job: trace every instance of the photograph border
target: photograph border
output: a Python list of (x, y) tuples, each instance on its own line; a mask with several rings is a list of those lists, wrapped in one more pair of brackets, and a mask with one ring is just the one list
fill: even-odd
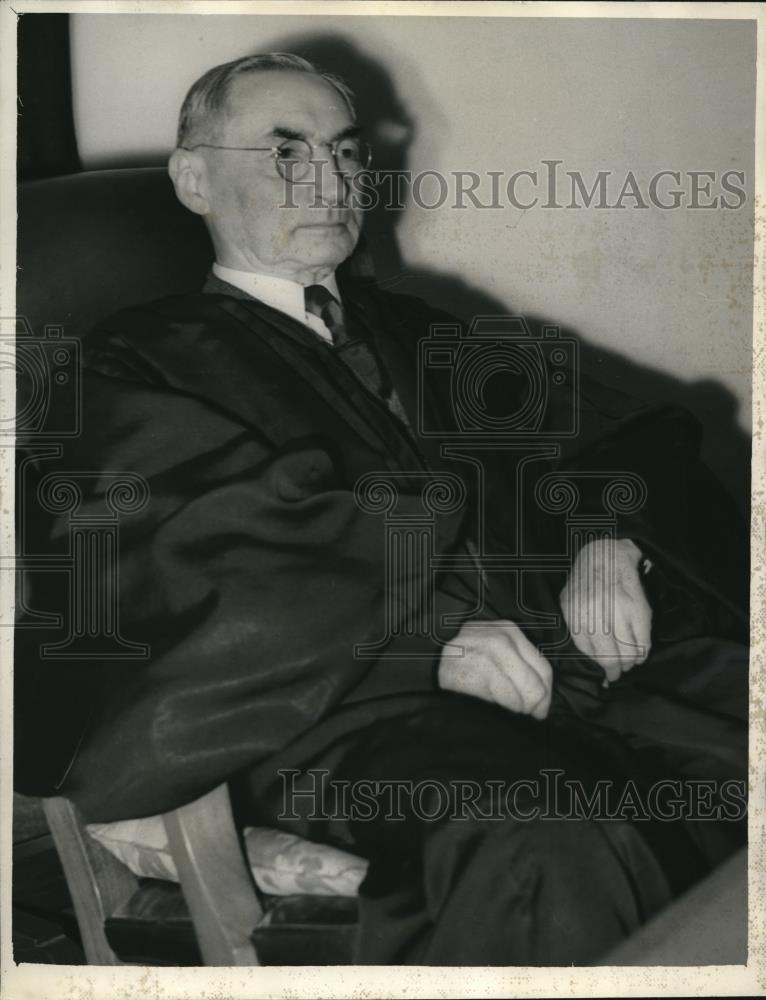
[[(276, 14), (300, 17), (341, 15), (374, 17), (379, 15), (461, 17), (745, 19), (757, 21), (758, 39), (755, 156), (755, 201), (752, 406), (753, 456), (752, 462), (749, 865), (749, 930), (747, 966), (535, 968), (328, 967), (171, 969), (167, 968), (14, 965), (11, 946), (12, 672), (13, 632), (13, 573), (0, 573), (0, 660), (2, 796), (0, 800), (0, 946), (2, 953), (0, 996), (9, 1000), (39, 997), (129, 998), (377, 997), (704, 996), (763, 995), (766, 973), (766, 841), (764, 837), (766, 754), (766, 431), (766, 268), (762, 254), (766, 200), (765, 69), (763, 36), (766, 17), (763, 4), (739, 4), (436, 2), (245, 2), (241, 0), (14, 0), (0, 0), (0, 45), (2, 156), (0, 160), (0, 215), (4, 221), (0, 265), (0, 320), (5, 327), (15, 315), (16, 123), (16, 23), (18, 15), (50, 13), (215, 14)], [(0, 447), (3, 526), (0, 544), (0, 566), (13, 560), (13, 447)], [(14, 371), (0, 369), (0, 420), (12, 420), (15, 401)]]

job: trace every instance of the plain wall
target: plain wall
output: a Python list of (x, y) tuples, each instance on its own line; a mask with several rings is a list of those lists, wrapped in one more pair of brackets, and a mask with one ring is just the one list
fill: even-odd
[[(419, 294), (463, 314), (500, 310), (544, 319), (582, 337), (588, 359), (610, 380), (632, 392), (653, 394), (688, 404), (706, 423), (708, 455), (721, 476), (741, 495), (749, 445), (737, 429), (749, 427), (752, 314), (753, 182), (755, 73), (755, 21), (330, 16), (108, 15), (72, 15), (75, 120), (84, 167), (161, 162), (172, 146), (178, 107), (188, 86), (209, 66), (255, 51), (299, 49), (323, 57), (327, 69), (347, 76), (359, 95), (364, 116), (409, 124), (410, 143), (397, 147), (394, 125), (379, 128), (380, 166), (405, 166), (414, 171), (497, 171), (542, 170), (542, 159), (562, 160), (561, 171), (581, 171), (589, 188), (598, 170), (611, 170), (610, 201), (615, 200), (627, 172), (633, 170), (645, 199), (650, 178), (659, 171), (744, 171), (747, 199), (741, 209), (636, 209), (628, 198), (623, 209), (476, 208), (425, 210), (414, 206), (376, 222), (378, 275), (389, 287)], [(569, 203), (569, 185), (563, 185), (558, 200)], [(531, 188), (520, 182), (518, 193), (526, 199)], [(476, 193), (489, 199), (489, 180)], [(691, 181), (684, 175), (681, 186), (689, 197)]]

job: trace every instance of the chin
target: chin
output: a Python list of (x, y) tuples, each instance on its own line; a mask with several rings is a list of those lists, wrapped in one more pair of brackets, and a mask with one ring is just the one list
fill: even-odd
[(358, 235), (354, 235), (347, 229), (337, 231), (317, 228), (316, 230), (302, 230), (296, 242), (294, 258), (308, 265), (315, 266), (320, 265), (335, 268), (351, 255), (357, 243)]

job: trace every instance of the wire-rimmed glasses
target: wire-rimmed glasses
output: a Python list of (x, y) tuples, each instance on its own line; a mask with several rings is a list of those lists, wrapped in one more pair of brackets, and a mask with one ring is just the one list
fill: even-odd
[[(239, 147), (202, 143), (178, 147), (190, 151), (203, 148), (229, 151), (270, 152), (275, 162), (277, 171), (283, 179), (293, 182), (304, 180), (309, 174), (315, 159), (315, 148), (306, 139), (290, 138), (275, 146), (265, 147)], [(372, 150), (368, 143), (357, 136), (350, 136), (338, 140), (329, 145), (329, 150), (338, 171), (345, 176), (352, 177), (360, 172), (369, 168), (372, 160)]]

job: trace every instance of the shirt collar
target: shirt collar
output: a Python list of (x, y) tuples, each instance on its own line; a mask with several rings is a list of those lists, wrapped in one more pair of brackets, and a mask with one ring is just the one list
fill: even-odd
[[(248, 272), (230, 268), (214, 263), (212, 272), (222, 280), (236, 287), (267, 305), (280, 311), (303, 323), (307, 322), (304, 292), (305, 286), (291, 280), (255, 272)], [(334, 272), (320, 283), (340, 302), (340, 297)]]

